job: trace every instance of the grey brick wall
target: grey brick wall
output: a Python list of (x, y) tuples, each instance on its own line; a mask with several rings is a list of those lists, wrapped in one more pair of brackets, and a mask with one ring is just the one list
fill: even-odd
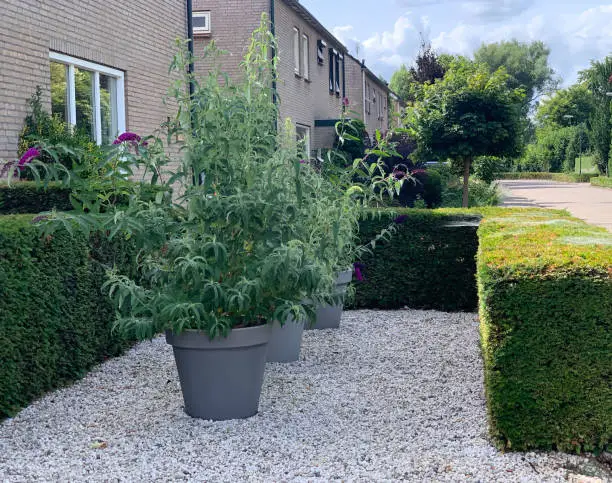
[(0, 158), (15, 158), (19, 133), (26, 115), (27, 101), (39, 84), (46, 93), (46, 102), (50, 104), (48, 92), (50, 81), (49, 51), (55, 51), (125, 71), (126, 126), (129, 130), (147, 134), (153, 132), (173, 111), (162, 102), (170, 84), (168, 68), (175, 49), (173, 40), (186, 34), (186, 3), (180, 0), (132, 0), (128, 2), (117, 0), (94, 1), (89, 0), (0, 0)]

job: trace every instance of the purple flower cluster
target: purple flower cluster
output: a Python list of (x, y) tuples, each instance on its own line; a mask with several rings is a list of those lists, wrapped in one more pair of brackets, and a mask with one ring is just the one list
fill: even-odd
[(402, 224), (407, 221), (409, 215), (403, 214), (398, 216), (392, 221), (397, 224)]
[(363, 275), (362, 271), (365, 267), (364, 263), (357, 262), (355, 263), (354, 264), (354, 270), (355, 276), (358, 281), (364, 281), (365, 279), (364, 275)]
[(132, 144), (138, 144), (141, 142), (141, 138), (138, 134), (131, 132), (126, 132), (122, 134), (112, 143), (115, 145), (120, 144), (126, 142), (128, 142)]
[(343, 102), (343, 106), (345, 107), (349, 107), (350, 103), (348, 98), (346, 97), (344, 97), (342, 101)]
[(25, 165), (29, 163), (34, 159), (40, 156), (40, 152), (37, 148), (33, 147), (27, 150), (22, 156), (19, 160), (18, 163), (19, 169), (22, 170)]
[(396, 180), (400, 180), (404, 178), (406, 176), (406, 172), (402, 171), (403, 170), (394, 169), (393, 174), (393, 175)]

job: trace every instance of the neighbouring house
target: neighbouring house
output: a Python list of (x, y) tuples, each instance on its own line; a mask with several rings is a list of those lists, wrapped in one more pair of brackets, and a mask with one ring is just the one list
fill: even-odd
[(175, 38), (185, 38), (187, 30), (186, 4), (182, 1), (154, 0), (79, 2), (72, 0), (1, 0), (0, 6), (0, 159), (16, 158), (19, 137), (28, 108), (27, 101), (40, 85), (43, 90), (44, 100), (49, 110), (66, 121), (90, 132), (92, 138), (100, 144), (112, 142), (118, 134), (127, 130), (150, 134), (172, 115), (172, 108), (162, 102), (170, 83), (168, 68), (175, 49)]
[[(205, 45), (214, 40), (216, 46), (230, 54), (221, 61), (221, 69), (232, 75), (237, 74), (252, 31), (258, 27), (262, 13), (268, 14), (277, 43), (278, 69), (277, 89), (279, 101), (280, 119), (291, 118), (296, 126), (298, 138), (304, 139), (311, 153), (323, 148), (331, 148), (335, 140), (335, 126), (343, 111), (343, 100), (348, 99), (347, 116), (363, 119), (368, 133), (373, 134), (376, 129), (386, 131), (390, 124), (389, 87), (360, 62), (349, 55), (345, 46), (333, 35), (297, 0), (194, 0), (194, 23), (203, 26), (200, 30), (194, 30), (194, 48), (196, 56), (203, 51)], [(195, 64), (196, 73), (206, 73), (211, 67), (204, 59)]]
[[(27, 101), (40, 85), (47, 109), (67, 122), (87, 131), (98, 144), (110, 144), (117, 135), (128, 130), (144, 134), (152, 133), (175, 112), (163, 100), (171, 81), (168, 67), (176, 50), (175, 39), (188, 37), (188, 11), (192, 10), (195, 55), (201, 55), (204, 45), (212, 40), (230, 54), (222, 59), (222, 69), (236, 76), (253, 30), (258, 27), (262, 13), (267, 13), (277, 40), (278, 70), (277, 89), (281, 119), (291, 118), (296, 126), (298, 137), (304, 140), (310, 154), (333, 145), (335, 138), (335, 126), (348, 99), (347, 115), (362, 118), (370, 135), (377, 129), (387, 131), (393, 107), (389, 102), (390, 89), (361, 62), (349, 55), (346, 48), (311, 14), (296, 0), (160, 0), (124, 2), (109, 0), (102, 2), (76, 2), (69, 0), (1, 0), (0, 17), (0, 159), (11, 159), (17, 156), (19, 137), (28, 108)], [(195, 73), (206, 74), (210, 67), (204, 59), (195, 63)]]

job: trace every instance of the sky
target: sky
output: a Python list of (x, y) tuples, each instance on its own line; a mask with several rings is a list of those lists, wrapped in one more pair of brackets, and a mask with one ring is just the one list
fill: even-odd
[(364, 58), (371, 69), (388, 80), (402, 63), (409, 65), (413, 62), (420, 44), (421, 33), (429, 40), (437, 51), (471, 56), (481, 44), (516, 38), (521, 41), (543, 40), (551, 50), (549, 62), (562, 79), (562, 85), (567, 86), (576, 82), (579, 71), (589, 66), (590, 59), (600, 59), (612, 53), (612, 3), (601, 0), (405, 0), (301, 0), (302, 4), (358, 58)]

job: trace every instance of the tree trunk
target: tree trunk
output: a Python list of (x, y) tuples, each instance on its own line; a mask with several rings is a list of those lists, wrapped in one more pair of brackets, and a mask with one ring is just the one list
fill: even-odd
[(469, 202), (468, 194), (470, 169), (472, 162), (472, 158), (468, 158), (464, 160), (463, 189), (463, 195), (462, 204), (463, 208), (468, 208)]

